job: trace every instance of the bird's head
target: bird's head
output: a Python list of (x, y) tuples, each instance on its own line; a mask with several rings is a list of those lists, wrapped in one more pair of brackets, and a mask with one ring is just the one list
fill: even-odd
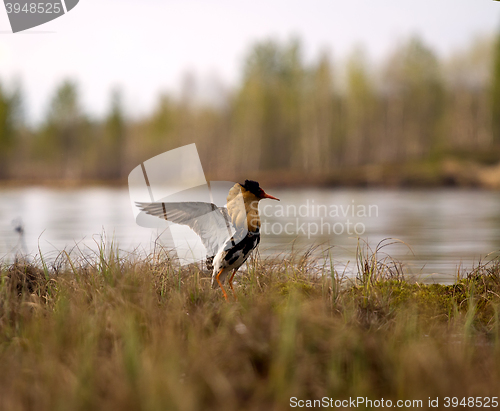
[(266, 193), (260, 186), (258, 182), (250, 180), (245, 180), (245, 184), (238, 184), (241, 186), (241, 190), (243, 194), (249, 196), (253, 196), (259, 201), (266, 198), (275, 200), (280, 201), (279, 199)]

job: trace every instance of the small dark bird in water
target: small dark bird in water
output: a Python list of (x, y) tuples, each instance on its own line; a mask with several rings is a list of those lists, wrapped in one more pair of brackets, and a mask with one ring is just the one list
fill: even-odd
[(227, 198), (227, 207), (218, 207), (214, 204), (201, 202), (167, 202), (137, 203), (138, 207), (146, 213), (175, 223), (189, 226), (200, 238), (207, 251), (207, 266), (212, 272), (212, 286), (219, 285), (227, 301), (228, 297), (223, 284), (232, 271), (229, 281), (229, 285), (236, 297), (232, 283), (235, 273), (247, 259), (260, 242), (260, 218), (258, 208), (259, 200), (266, 199), (280, 200), (267, 194), (256, 181), (246, 180), (244, 184), (235, 184), (229, 191)]
[(23, 222), (21, 218), (17, 218), (11, 222), (14, 227), (14, 231), (19, 234), (19, 239), (17, 244), (14, 248), (16, 251), (17, 249), (16, 254), (20, 254), (25, 255), (27, 254), (27, 248), (25, 238), (25, 233), (24, 226)]

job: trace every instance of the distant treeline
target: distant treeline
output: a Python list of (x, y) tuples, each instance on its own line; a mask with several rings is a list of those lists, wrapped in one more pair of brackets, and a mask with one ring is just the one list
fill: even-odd
[(20, 88), (10, 89), (6, 83), (0, 84), (0, 178), (7, 179), (123, 180), (133, 168), (141, 162), (164, 151), (195, 142), (207, 174), (213, 179), (231, 179), (259, 174), (276, 175), (308, 175), (326, 178), (339, 170), (379, 164), (396, 164), (441, 158), (451, 153), (474, 154), (492, 164), (500, 160), (500, 40), (479, 40), (449, 58), (441, 58), (416, 36), (402, 43), (380, 64), (371, 64), (361, 50), (354, 51), (344, 63), (334, 62), (326, 53), (311, 62), (304, 58), (299, 41), (280, 42), (268, 41), (257, 43), (250, 49), (242, 69), (241, 83), (236, 87), (221, 93), (216, 103), (202, 103), (197, 97), (195, 80), (187, 81), (181, 96), (162, 94), (153, 112), (139, 119), (132, 119), (124, 112), (121, 91), (113, 92), (107, 116), (96, 121), (87, 115), (80, 101), (78, 85), (70, 80), (63, 81), (51, 97), (44, 120), (36, 128), (27, 126), (23, 118), (23, 97)]

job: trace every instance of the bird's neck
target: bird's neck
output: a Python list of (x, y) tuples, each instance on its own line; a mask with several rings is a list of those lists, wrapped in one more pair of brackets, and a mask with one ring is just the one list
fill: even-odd
[(259, 215), (258, 206), (259, 199), (249, 192), (241, 190), (241, 186), (237, 183), (230, 191), (227, 200), (227, 208), (233, 224), (236, 229), (246, 229), (252, 232), (257, 232), (260, 228), (261, 223)]
[(258, 208), (258, 202), (259, 201), (255, 200), (250, 202), (245, 202), (246, 214), (246, 221), (247, 229), (252, 232), (256, 232), (259, 231), (261, 224)]

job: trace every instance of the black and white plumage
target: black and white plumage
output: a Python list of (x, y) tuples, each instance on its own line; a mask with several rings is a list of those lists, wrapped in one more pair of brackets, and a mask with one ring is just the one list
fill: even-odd
[[(214, 286), (216, 281), (224, 282), (232, 270), (234, 270), (233, 275), (230, 279), (230, 286), (232, 289), (232, 279), (236, 271), (248, 258), (253, 250), (257, 247), (260, 242), (260, 231), (258, 230), (254, 232), (250, 231), (243, 233), (237, 233), (225, 242), (223, 249), (220, 250), (214, 258), (213, 263), (212, 285)], [(236, 240), (239, 234), (240, 240)]]
[(143, 211), (150, 215), (156, 216), (176, 224), (187, 225), (199, 236), (207, 254), (207, 269), (212, 269), (212, 262), (218, 252), (224, 245), (228, 238), (233, 234), (234, 230), (230, 221), (230, 217), (226, 207), (217, 207), (215, 204), (202, 202), (155, 202), (151, 203), (137, 203), (137, 206)]
[(212, 286), (218, 284), (221, 288), (226, 299), (227, 295), (222, 284), (233, 271), (228, 283), (234, 293), (232, 282), (234, 275), (239, 268), (247, 259), (260, 242), (260, 220), (258, 212), (258, 202), (265, 198), (279, 200), (265, 193), (257, 182), (246, 180), (244, 184), (235, 184), (229, 192), (227, 199), (227, 207), (218, 207), (214, 204), (201, 202), (170, 202), (137, 203), (138, 207), (146, 213), (174, 223), (189, 226), (200, 238), (207, 252), (207, 268), (212, 270)]

